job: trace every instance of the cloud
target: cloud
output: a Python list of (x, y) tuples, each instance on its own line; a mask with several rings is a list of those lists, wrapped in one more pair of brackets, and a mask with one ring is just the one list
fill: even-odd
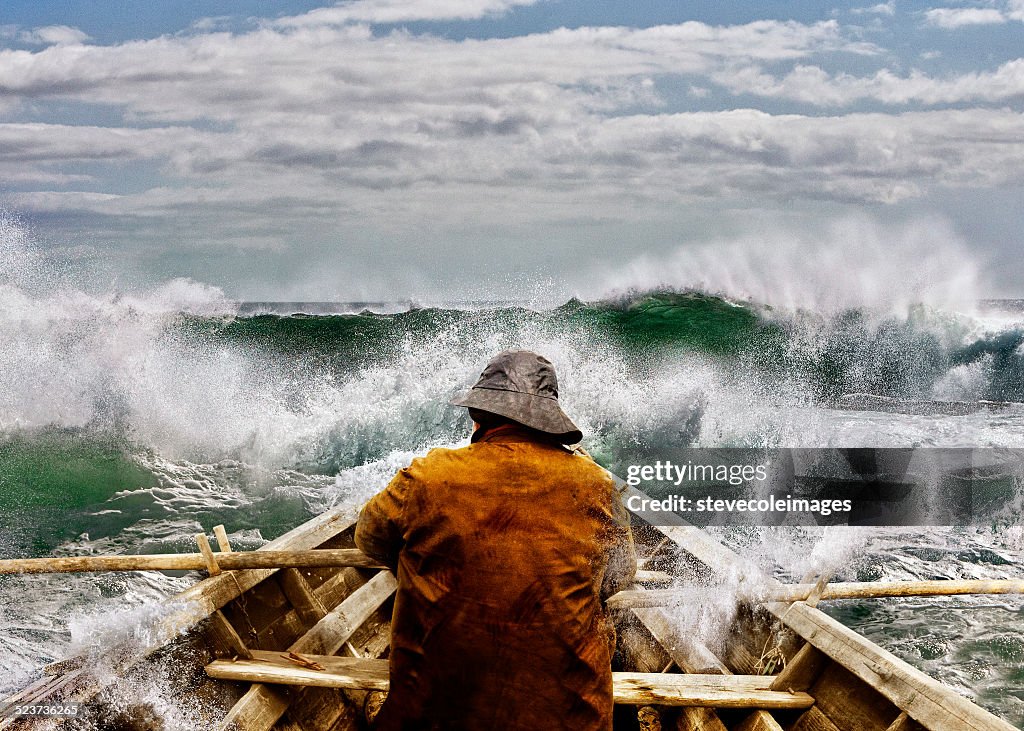
[(540, 0), (354, 0), (326, 8), (319, 8), (300, 15), (283, 17), (272, 22), (275, 27), (294, 28), (339, 25), (356, 22), (364, 22), (378, 24), (388, 24), (418, 21), (469, 20), (505, 14), (514, 8), (536, 4)]
[[(883, 70), (867, 76), (828, 72), (817, 65), (854, 53), (860, 65), (885, 63), (883, 50), (848, 34), (840, 24), (763, 21), (725, 27), (693, 22), (644, 28), (584, 27), (509, 37), (457, 40), (405, 31), (374, 33), (365, 22), (325, 21), (260, 26), (241, 34), (194, 27), (191, 33), (109, 45), (53, 45), (33, 51), (0, 49), (0, 98), (20, 103), (39, 120), (53, 107), (66, 119), (78, 108), (111, 121), (109, 126), (10, 121), (0, 125), (0, 175), (17, 172), (17, 187), (6, 198), (32, 215), (81, 225), (99, 240), (117, 241), (165, 260), (176, 247), (274, 250), (328, 241), (375, 262), (380, 241), (450, 241), (495, 241), (496, 231), (554, 229), (569, 240), (608, 223), (644, 226), (689, 206), (702, 211), (707, 205), (889, 204), (948, 188), (1020, 185), (1024, 166), (1024, 118), (1012, 108), (808, 115), (707, 107), (728, 103), (728, 92), (842, 109), (864, 100), (897, 105), (999, 103), (1011, 107), (1024, 89), (1024, 61), (1012, 61), (992, 71), (940, 78)], [(322, 10), (347, 12), (370, 6), (354, 3)]]
[(18, 37), (22, 42), (37, 45), (74, 45), (81, 44), (90, 39), (89, 35), (78, 29), (67, 25), (52, 25), (21, 32)]
[(828, 52), (876, 53), (872, 45), (843, 38), (835, 21), (807, 25), (793, 22), (760, 21), (744, 25), (719, 27), (694, 22), (640, 29), (585, 27), (517, 37), (455, 42), (435, 37), (397, 33), (378, 37), (363, 26), (300, 28), (284, 31), (265, 28), (247, 34), (212, 33), (180, 38), (165, 37), (110, 46), (56, 46), (38, 52), (0, 51), (0, 93), (28, 99), (64, 98), (126, 107), (133, 115), (153, 121), (206, 119), (247, 124), (273, 123), (274, 113), (326, 117), (381, 105), (394, 109), (408, 105), (413, 116), (424, 110), (456, 103), (467, 105), (516, 104), (554, 94), (577, 105), (610, 108), (635, 103), (641, 76), (703, 74), (741, 62), (783, 62)]
[(888, 2), (878, 4), (871, 6), (854, 8), (850, 11), (854, 14), (871, 14), (891, 16), (895, 15), (895, 0), (889, 0)]
[(748, 66), (716, 74), (716, 81), (733, 92), (793, 100), (821, 107), (847, 106), (865, 100), (900, 105), (915, 103), (929, 105), (974, 102), (1003, 102), (1024, 99), (1024, 59), (1016, 59), (1003, 64), (992, 72), (973, 72), (945, 78), (935, 78), (916, 70), (905, 76), (899, 76), (886, 69), (866, 78), (845, 73), (831, 74), (816, 66), (798, 65), (784, 77), (775, 77), (765, 73), (757, 66)]
[(998, 24), (1006, 22), (1006, 18), (1000, 10), (993, 8), (936, 8), (925, 11), (925, 19), (928, 24), (947, 29), (954, 29), (968, 26)]
[(143, 129), (36, 123), (0, 123), (0, 162), (28, 162), (43, 163), (93, 161), (120, 162), (170, 156), (186, 146), (204, 141), (212, 145), (211, 138), (224, 139), (210, 133), (187, 128), (174, 127)]
[(199, 18), (191, 23), (189, 30), (200, 33), (207, 33), (215, 31), (227, 30), (231, 28), (235, 21), (233, 16), (224, 15), (220, 16), (215, 16)]

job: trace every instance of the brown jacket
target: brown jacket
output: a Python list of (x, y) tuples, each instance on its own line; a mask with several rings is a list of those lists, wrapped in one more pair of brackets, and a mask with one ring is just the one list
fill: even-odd
[(377, 729), (445, 729), (503, 731), (547, 729), (608, 730), (612, 719), (611, 657), (614, 650), (614, 631), (600, 600), (629, 584), (635, 571), (635, 555), (626, 512), (612, 477), (590, 459), (537, 439), (526, 430), (505, 426), (486, 432), (465, 449), (435, 449), (403, 470), (363, 510), (356, 529), (356, 544), (366, 553), (395, 569), (399, 584), (394, 608), (390, 662), (391, 691), (377, 720)]

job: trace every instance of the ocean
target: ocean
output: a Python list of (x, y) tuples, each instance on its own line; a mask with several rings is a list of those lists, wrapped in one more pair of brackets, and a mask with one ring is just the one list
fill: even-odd
[[(196, 533), (223, 522), (236, 549), (253, 549), (321, 511), (343, 504), (357, 505), (385, 485), (396, 471), (433, 446), (466, 444), (471, 426), (464, 412), (446, 404), (453, 393), (471, 384), (489, 357), (507, 347), (527, 347), (548, 356), (558, 369), (563, 405), (586, 434), (584, 445), (599, 462), (617, 472), (644, 450), (696, 447), (1024, 447), (1024, 308), (1019, 301), (976, 301), (964, 306), (786, 308), (717, 291), (642, 288), (553, 305), (494, 303), (236, 303), (208, 285), (180, 279), (132, 294), (96, 294), (59, 279), (29, 250), (8, 246), (0, 275), (0, 553), (3, 557), (191, 551)], [(1017, 500), (988, 525), (953, 528), (738, 527), (713, 529), (717, 536), (781, 579), (795, 581), (810, 570), (834, 572), (834, 580), (1024, 577), (1023, 489), (1017, 483)], [(1024, 726), (1024, 599), (1004, 596), (863, 600), (822, 605), (842, 622), (1018, 726)], [(0, 577), (0, 691), (8, 691), (31, 679), (46, 662), (143, 634), (165, 598), (195, 580), (181, 572)], [(905, 413), (848, 408), (850, 394), (870, 394), (900, 401), (1010, 402), (1001, 408), (957, 413)], [(169, 728), (187, 728), (185, 711), (160, 702), (160, 688), (133, 689), (161, 709)], [(680, 607), (680, 618), (708, 636), (715, 625), (706, 608)]]

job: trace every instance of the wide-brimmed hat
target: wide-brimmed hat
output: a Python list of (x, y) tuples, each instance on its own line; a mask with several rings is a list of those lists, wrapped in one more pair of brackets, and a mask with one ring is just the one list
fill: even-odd
[(573, 444), (582, 440), (582, 432), (559, 406), (557, 378), (553, 364), (541, 355), (527, 350), (506, 350), (493, 357), (484, 369), (475, 385), (469, 390), (459, 394), (449, 402), (454, 405), (477, 409), (500, 415), (531, 428), (556, 436), (562, 444)]

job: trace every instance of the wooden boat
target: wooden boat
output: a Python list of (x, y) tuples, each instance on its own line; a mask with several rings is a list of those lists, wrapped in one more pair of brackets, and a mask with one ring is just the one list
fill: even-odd
[[(390, 612), (396, 581), (388, 570), (351, 566), (325, 569), (266, 569), (229, 571), (204, 579), (177, 597), (163, 625), (164, 636), (145, 646), (112, 653), (106, 673), (97, 673), (94, 659), (78, 658), (51, 665), (45, 677), (10, 699), (6, 703), (83, 703), (78, 719), (63, 722), (65, 728), (163, 729), (158, 713), (141, 702), (130, 703), (108, 689), (110, 675), (130, 679), (156, 664), (172, 668), (163, 695), (191, 709), (197, 727), (251, 730), (320, 731), (367, 728), (363, 707), (370, 692), (386, 690)], [(620, 650), (615, 674), (616, 728), (692, 731), (1013, 731), (1013, 727), (827, 616), (806, 601), (742, 606), (731, 628), (725, 650), (717, 654), (693, 638), (680, 636), (664, 608), (617, 610)], [(654, 528), (639, 513), (634, 520), (638, 547), (648, 569), (685, 567), (689, 575), (709, 577), (742, 574), (771, 586), (773, 582), (704, 531), (685, 524)], [(266, 545), (266, 551), (353, 547), (354, 514), (334, 510), (317, 517)], [(42, 728), (57, 722), (9, 718), (0, 720), (2, 729)], [(649, 570), (639, 578), (657, 577)]]

